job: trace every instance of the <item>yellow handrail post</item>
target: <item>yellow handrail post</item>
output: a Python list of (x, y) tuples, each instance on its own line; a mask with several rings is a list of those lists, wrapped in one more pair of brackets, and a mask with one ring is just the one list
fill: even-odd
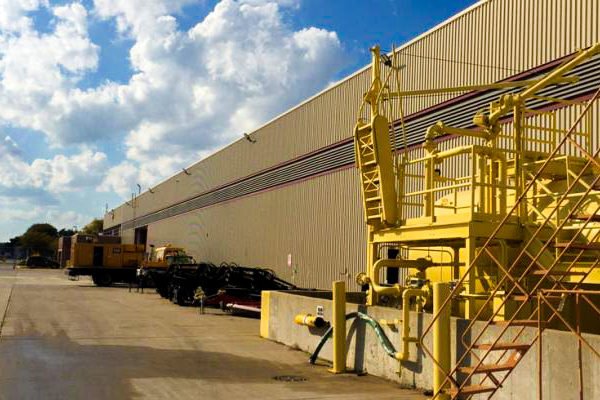
[(345, 281), (334, 281), (333, 284), (333, 340), (333, 368), (329, 371), (337, 374), (346, 372), (346, 306)]
[(449, 388), (449, 382), (444, 383), (447, 374), (451, 368), (450, 364), (451, 360), (450, 350), (451, 346), (450, 341), (450, 321), (451, 311), (449, 306), (443, 307), (445, 301), (449, 296), (451, 291), (449, 283), (433, 283), (433, 315), (440, 315), (434, 323), (433, 330), (433, 350), (434, 358), (440, 366), (433, 365), (433, 392), (436, 393), (440, 392), (436, 397), (437, 400), (449, 400), (450, 396), (439, 391), (444, 388)]

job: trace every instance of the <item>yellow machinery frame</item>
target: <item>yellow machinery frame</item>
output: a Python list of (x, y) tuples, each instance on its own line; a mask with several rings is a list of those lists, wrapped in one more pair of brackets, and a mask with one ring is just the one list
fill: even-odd
[[(439, 379), (434, 396), (453, 397), (496, 392), (531, 343), (517, 343), (520, 333), (502, 348), (497, 346), (509, 326), (528, 327), (536, 310), (532, 301), (538, 290), (576, 289), (583, 283), (600, 283), (600, 276), (594, 273), (597, 262), (590, 261), (599, 254), (600, 208), (598, 197), (600, 162), (588, 151), (591, 144), (591, 117), (587, 111), (596, 97), (586, 104), (539, 95), (540, 91), (552, 85), (573, 84), (578, 77), (566, 76), (577, 66), (600, 52), (600, 43), (579, 52), (540, 79), (417, 91), (401, 91), (398, 53), (394, 50), (391, 57), (380, 53), (379, 47), (372, 47), (372, 82), (364, 98), (354, 132), (355, 153), (363, 197), (364, 219), (368, 227), (366, 272), (357, 276), (357, 283), (369, 285), (367, 304), (372, 305), (402, 297), (404, 310), (403, 331), (408, 329), (409, 308), (412, 296), (420, 307), (430, 292), (427, 281), (433, 279), (430, 269), (452, 267), (451, 275), (440, 274), (442, 281), (454, 281), (454, 288), (448, 298), (436, 305), (436, 312), (423, 337), (452, 309), (468, 319), (488, 321), (486, 327), (503, 320), (506, 327), (494, 343), (480, 345), (481, 332), (469, 344), (466, 333), (460, 338), (467, 350), (451, 370), (439, 363), (440, 354), (434, 354), (421, 343), (445, 379)], [(409, 160), (407, 150), (400, 154), (395, 147), (395, 123), (398, 116), (405, 143), (402, 101), (405, 96), (439, 93), (448, 93), (515, 87), (516, 92), (503, 95), (473, 118), (474, 129), (455, 128), (438, 121), (424, 133), (423, 155)], [(570, 130), (561, 130), (556, 125), (556, 111), (539, 111), (528, 106), (529, 100), (540, 100), (563, 106), (581, 106), (583, 111)], [(413, 272), (411, 285), (381, 283), (379, 276), (382, 268), (399, 268)], [(453, 261), (448, 265), (414, 256), (419, 248), (452, 249)], [(440, 151), (436, 139), (446, 134), (467, 137), (474, 143)], [(380, 254), (381, 246), (391, 244), (408, 250), (402, 260), (390, 260)], [(441, 169), (458, 159), (470, 167), (463, 176), (444, 176)], [(483, 369), (483, 362), (495, 349), (504, 351), (496, 365)], [(473, 375), (482, 373), (493, 385), (468, 384)], [(467, 368), (460, 365), (469, 353), (476, 362), (476, 366)], [(460, 383), (454, 375), (466, 368), (468, 377)], [(503, 131), (506, 121), (513, 125), (509, 133)], [(497, 372), (508, 372), (501, 378), (495, 377)], [(472, 351), (486, 349), (482, 356)], [(576, 129), (584, 121), (587, 127)]]

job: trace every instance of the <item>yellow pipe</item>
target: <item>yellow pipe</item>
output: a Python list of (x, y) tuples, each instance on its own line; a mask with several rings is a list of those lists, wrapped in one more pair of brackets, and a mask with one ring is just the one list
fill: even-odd
[(372, 58), (372, 69), (371, 73), (372, 87), (365, 99), (369, 103), (371, 107), (371, 116), (372, 118), (379, 115), (379, 106), (376, 100), (377, 96), (381, 89), (380, 66), (380, 47), (377, 45), (371, 48)]
[(333, 284), (333, 361), (333, 368), (329, 371), (337, 374), (340, 373), (344, 373), (346, 369), (346, 316), (345, 281), (335, 281)]
[(401, 319), (391, 319), (393, 320), (380, 319), (379, 322), (380, 325), (397, 325), (403, 322), (402, 321)]
[(303, 313), (295, 315), (294, 322), (299, 325), (311, 327), (320, 328), (324, 327), (326, 324), (325, 320), (319, 316), (315, 316), (311, 314), (306, 314)]
[[(538, 78), (533, 80), (525, 80), (493, 83), (489, 84), (473, 85), (432, 89), (417, 90), (409, 91), (390, 92), (383, 98), (394, 98), (410, 96), (459, 92), (483, 90), (508, 88), (528, 86), (539, 82)], [(578, 81), (579, 77), (563, 77), (559, 79), (558, 78), (556, 83), (574, 83)]]
[(402, 307), (403, 315), (402, 324), (403, 322), (402, 331), (402, 353), (396, 353), (396, 359), (403, 361), (408, 360), (410, 355), (409, 350), (409, 344), (412, 342), (418, 342), (419, 338), (410, 336), (410, 299), (414, 297), (427, 297), (429, 293), (428, 286), (424, 289), (408, 288), (403, 291), (402, 296)]
[(585, 50), (580, 51), (576, 56), (538, 81), (533, 85), (522, 92), (517, 94), (507, 94), (502, 96), (496, 107), (491, 107), (490, 113), (487, 119), (486, 124), (490, 130), (494, 130), (494, 128), (500, 119), (511, 111), (514, 106), (524, 103), (528, 99), (534, 96), (537, 92), (550, 85), (559, 83), (564, 79), (563, 75), (586, 60), (600, 53), (600, 43), (596, 43)]
[(434, 265), (431, 260), (423, 259), (412, 260), (384, 259), (379, 259), (373, 266), (370, 271), (370, 275), (368, 280), (372, 290), (378, 295), (395, 296), (397, 297), (403, 294), (404, 287), (399, 284), (396, 284), (392, 286), (382, 286), (379, 277), (381, 268), (406, 268), (404, 269), (414, 268), (421, 271)]
[(425, 136), (425, 141), (423, 146), (430, 154), (436, 152), (437, 146), (434, 141), (437, 138), (449, 134), (457, 135), (482, 139), (488, 141), (492, 139), (488, 132), (469, 129), (458, 128), (445, 125), (441, 120), (435, 124), (430, 126), (427, 130)]
[[(433, 357), (439, 365), (433, 364), (433, 392), (437, 394), (441, 389), (450, 387), (449, 382), (444, 383), (447, 374), (450, 370), (451, 357), (450, 350), (451, 346), (450, 339), (450, 320), (451, 314), (450, 306), (442, 310), (442, 305), (449, 296), (451, 291), (449, 283), (433, 283), (433, 315), (439, 315), (433, 326)], [(449, 400), (450, 396), (444, 392), (437, 395), (436, 399), (441, 400)]]

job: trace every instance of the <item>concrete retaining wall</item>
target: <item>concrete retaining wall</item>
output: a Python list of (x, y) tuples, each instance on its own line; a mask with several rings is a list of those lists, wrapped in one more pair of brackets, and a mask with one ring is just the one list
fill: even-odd
[[(347, 367), (356, 371), (362, 371), (394, 381), (406, 386), (422, 389), (431, 389), (432, 375), (432, 361), (414, 344), (410, 345), (411, 359), (403, 364), (399, 373), (398, 362), (386, 355), (373, 331), (361, 321), (349, 321), (347, 325), (348, 348)], [(317, 298), (304, 295), (279, 292), (270, 292), (269, 296), (264, 296), (268, 306), (268, 321), (264, 321), (263, 335), (270, 339), (307, 352), (313, 352), (325, 329), (315, 329), (293, 324), (294, 315), (302, 312), (315, 314), (318, 306), (323, 306), (325, 319), (331, 321), (331, 301), (323, 296)], [(543, 337), (543, 372), (544, 400), (558, 400), (579, 399), (577, 340), (575, 336), (567, 332), (545, 330)], [(499, 391), (495, 394), (494, 399), (536, 399), (538, 395), (537, 372), (538, 346), (534, 346), (524, 357)], [(584, 346), (583, 353), (584, 399), (600, 399), (600, 360)], [(363, 305), (347, 303), (347, 313), (361, 310), (377, 320), (384, 319), (389, 320), (401, 318), (400, 310), (381, 307), (367, 307)], [(431, 314), (411, 312), (411, 336), (419, 336), (431, 319)], [(458, 347), (457, 342), (457, 331), (462, 332), (469, 321), (452, 317), (451, 328), (452, 362), (455, 362)], [(398, 351), (401, 347), (401, 326), (385, 326), (384, 330)], [(332, 346), (329, 340), (319, 355), (322, 360), (332, 361)], [(584, 335), (596, 349), (600, 350), (600, 335)], [(528, 327), (524, 337), (533, 338), (537, 330)], [(426, 346), (432, 350), (430, 334)], [(492, 331), (501, 328), (491, 327)]]

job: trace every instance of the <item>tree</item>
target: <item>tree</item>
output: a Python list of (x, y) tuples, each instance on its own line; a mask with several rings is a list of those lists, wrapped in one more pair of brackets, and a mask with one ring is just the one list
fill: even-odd
[(58, 231), (58, 235), (59, 237), (66, 236), (71, 236), (77, 233), (75, 230), (71, 229), (67, 229), (63, 228)]
[(89, 234), (98, 234), (102, 232), (103, 230), (103, 220), (99, 219), (94, 219), (94, 220), (85, 226), (81, 231), (82, 233)]
[(27, 231), (21, 236), (18, 239), (19, 244), (26, 249), (33, 252), (38, 252), (44, 254), (53, 253), (56, 247), (56, 243), (58, 235), (57, 229), (53, 226), (49, 224), (44, 223), (42, 224), (35, 224), (29, 227)]

